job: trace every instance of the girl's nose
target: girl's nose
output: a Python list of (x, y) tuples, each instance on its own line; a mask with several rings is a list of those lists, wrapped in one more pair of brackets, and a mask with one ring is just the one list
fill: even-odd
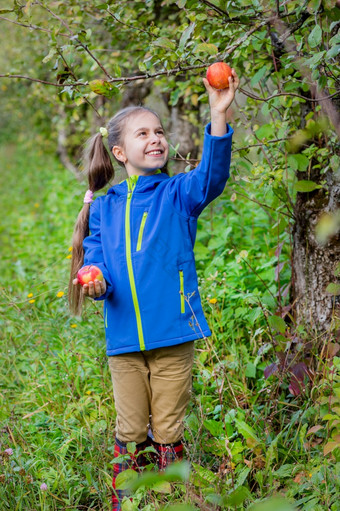
[(158, 143), (160, 140), (159, 136), (156, 134), (152, 134), (151, 137), (151, 143)]

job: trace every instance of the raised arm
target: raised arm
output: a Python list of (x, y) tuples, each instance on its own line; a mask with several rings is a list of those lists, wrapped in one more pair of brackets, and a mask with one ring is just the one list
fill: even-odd
[(177, 211), (184, 216), (192, 216), (197, 217), (209, 203), (222, 193), (229, 175), (229, 171), (231, 154), (232, 128), (226, 124), (226, 112), (233, 100), (239, 81), (236, 72), (232, 70), (233, 75), (229, 79), (229, 88), (224, 90), (217, 90), (210, 86), (207, 80), (203, 79), (208, 94), (211, 114), (211, 121), (206, 128), (201, 162), (196, 168), (188, 173), (179, 174), (170, 180), (168, 188), (169, 199)]

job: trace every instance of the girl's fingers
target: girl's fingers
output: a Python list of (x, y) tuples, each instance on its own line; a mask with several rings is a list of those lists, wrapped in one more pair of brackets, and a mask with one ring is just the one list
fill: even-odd
[(232, 68), (233, 84), (235, 92), (237, 88), (238, 88), (239, 84), (240, 81), (238, 76), (234, 68)]
[(102, 295), (103, 294), (102, 289), (102, 282), (98, 280), (95, 280), (94, 282), (94, 286), (95, 296), (98, 297)]
[[(106, 291), (106, 283), (102, 281), (100, 281), (96, 279), (93, 283), (91, 280), (88, 284), (84, 284), (82, 287), (82, 291), (85, 296), (89, 296), (91, 298), (99, 297), (105, 293)], [(75, 281), (72, 282), (75, 283)]]
[(89, 284), (84, 284), (82, 287), (82, 291), (84, 295), (88, 296), (89, 294)]
[(208, 93), (214, 92), (217, 89), (215, 89), (211, 86), (206, 78), (203, 78), (203, 82), (206, 89)]

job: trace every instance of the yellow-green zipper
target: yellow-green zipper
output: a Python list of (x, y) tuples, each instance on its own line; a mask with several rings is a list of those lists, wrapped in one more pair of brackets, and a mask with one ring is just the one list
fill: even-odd
[(108, 313), (107, 311), (107, 307), (105, 304), (105, 327), (108, 328), (108, 324), (107, 317)]
[(179, 270), (180, 286), (180, 290), (181, 308), (181, 313), (185, 313), (185, 306), (184, 287), (184, 281), (183, 270)]
[(133, 191), (137, 182), (138, 176), (132, 176), (127, 180), (128, 190), (125, 217), (125, 241), (126, 251), (127, 265), (130, 284), (136, 318), (139, 341), (141, 351), (145, 351), (145, 346), (139, 305), (137, 295), (134, 276), (132, 263), (131, 252), (131, 239), (130, 220), (130, 216), (131, 200)]
[(142, 242), (142, 238), (145, 224), (148, 213), (146, 210), (143, 214), (143, 215), (139, 231), (137, 243), (137, 249), (135, 250), (139, 251), (141, 248)]

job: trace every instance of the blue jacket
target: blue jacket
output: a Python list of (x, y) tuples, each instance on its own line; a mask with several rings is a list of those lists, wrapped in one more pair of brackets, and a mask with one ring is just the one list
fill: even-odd
[(204, 144), (201, 162), (194, 170), (171, 177), (162, 172), (147, 176), (132, 176), (109, 189), (106, 195), (98, 198), (90, 205), (90, 234), (83, 243), (85, 253), (84, 264), (94, 264), (101, 269), (107, 284), (107, 292), (99, 298), (104, 300), (104, 319), (108, 356), (174, 345), (211, 335), (201, 305), (193, 250), (196, 234), (198, 216), (211, 201), (222, 193), (229, 175), (232, 135), (233, 131), (228, 125), (228, 133), (222, 137), (211, 136), (209, 124), (205, 130)]

